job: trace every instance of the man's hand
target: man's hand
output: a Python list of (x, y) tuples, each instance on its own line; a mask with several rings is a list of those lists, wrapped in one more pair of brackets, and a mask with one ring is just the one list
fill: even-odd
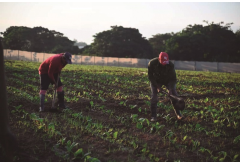
[(158, 86), (157, 89), (158, 93), (162, 91), (163, 91), (162, 87)]
[(172, 95), (172, 91), (171, 88), (168, 92), (168, 96)]
[(57, 84), (58, 83), (54, 82), (54, 90), (58, 89), (57, 88)]
[(57, 88), (57, 83), (54, 79), (54, 82), (52, 79), (52, 85), (54, 86), (54, 90), (58, 89)]

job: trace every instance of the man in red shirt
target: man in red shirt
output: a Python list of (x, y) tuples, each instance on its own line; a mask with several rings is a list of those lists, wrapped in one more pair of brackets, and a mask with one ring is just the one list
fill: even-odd
[(61, 108), (66, 108), (65, 104), (64, 103), (64, 96), (63, 85), (61, 81), (59, 76), (62, 69), (63, 68), (68, 64), (72, 64), (71, 57), (72, 59), (72, 55), (68, 52), (63, 53), (59, 54), (50, 57), (48, 58), (42, 63), (41, 64), (38, 70), (39, 70), (40, 80), (40, 110), (38, 111), (43, 112), (44, 110), (44, 105), (45, 95), (50, 84), (50, 83), (55, 85), (55, 90), (57, 90), (57, 94), (59, 106)]

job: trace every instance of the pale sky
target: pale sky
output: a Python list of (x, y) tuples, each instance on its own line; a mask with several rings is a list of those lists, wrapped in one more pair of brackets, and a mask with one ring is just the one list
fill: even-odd
[(23, 2), (15, 1), (16, 2), (2, 1), (0, 3), (0, 32), (3, 32), (11, 26), (24, 26), (32, 28), (34, 27), (41, 26), (50, 30), (54, 30), (62, 33), (71, 40), (75, 39), (80, 42), (85, 42), (90, 45), (93, 41), (93, 34), (112, 29), (110, 26), (118, 26), (129, 27), (138, 29), (142, 36), (148, 39), (154, 35), (174, 32), (178, 32), (185, 28), (190, 24), (192, 25), (197, 24), (206, 25), (203, 20), (216, 23), (223, 21), (224, 24), (233, 22), (234, 23), (231, 27), (232, 31), (235, 32), (240, 28), (240, 2), (235, 1), (229, 2), (200, 2), (193, 2), (189, 1), (181, 2), (165, 2), (157, 1), (153, 2), (135, 1), (128, 2), (118, 1), (111, 2), (107, 1), (103, 2), (99, 1), (92, 2), (91, 0), (87, 2), (82, 1), (78, 2), (74, 1), (70, 2), (58, 1), (46, 2), (35, 2), (27, 1)]

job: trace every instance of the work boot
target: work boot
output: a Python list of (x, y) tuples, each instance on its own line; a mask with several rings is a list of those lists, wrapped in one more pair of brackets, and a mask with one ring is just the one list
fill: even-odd
[(180, 110), (174, 109), (175, 115), (176, 113), (177, 119), (179, 119), (180, 120), (184, 118), (181, 113)]
[(64, 91), (60, 92), (57, 93), (58, 101), (59, 105), (58, 103), (59, 108), (67, 109), (66, 108), (64, 101)]
[(152, 122), (156, 121), (156, 114), (157, 104), (153, 103), (151, 103), (151, 121), (154, 121)]
[(151, 117), (151, 122), (155, 122), (157, 120), (156, 117)]
[(44, 111), (44, 107), (45, 95), (44, 94), (40, 94), (40, 105), (39, 112), (46, 112)]

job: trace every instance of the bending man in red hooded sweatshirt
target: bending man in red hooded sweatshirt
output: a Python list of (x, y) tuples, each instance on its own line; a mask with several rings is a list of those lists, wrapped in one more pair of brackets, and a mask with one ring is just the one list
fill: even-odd
[[(151, 121), (156, 121), (157, 119), (156, 113), (158, 98), (157, 96), (158, 92), (162, 91), (162, 87), (164, 84), (168, 90), (168, 94), (177, 96), (178, 95), (176, 89), (176, 82), (177, 80), (174, 65), (169, 59), (168, 54), (165, 52), (161, 52), (158, 57), (155, 58), (149, 61), (148, 66), (148, 77), (150, 81), (151, 93)], [(183, 119), (183, 117), (179, 109), (174, 109), (175, 112), (179, 120)], [(176, 100), (172, 100), (172, 104), (175, 104)]]
[(44, 112), (44, 105), (45, 95), (50, 84), (50, 83), (55, 85), (55, 89), (57, 89), (57, 94), (59, 106), (61, 108), (66, 108), (65, 104), (64, 103), (64, 96), (63, 85), (61, 81), (59, 76), (62, 69), (63, 68), (67, 65), (65, 64), (72, 64), (71, 60), (72, 56), (69, 52), (65, 52), (67, 53), (63, 53), (52, 56), (48, 58), (42, 63), (41, 64), (38, 70), (39, 70), (40, 80), (40, 110), (38, 111), (43, 112)]

